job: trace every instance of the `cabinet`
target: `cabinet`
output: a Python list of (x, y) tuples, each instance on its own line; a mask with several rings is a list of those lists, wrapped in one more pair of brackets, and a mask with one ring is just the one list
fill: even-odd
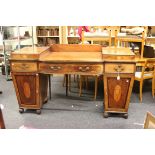
[(47, 51), (48, 47), (33, 47), (35, 48), (29, 47), (25, 47), (20, 50), (20, 52), (16, 51), (11, 53), (10, 61), (11, 69), (11, 73), (18, 101), (19, 107), (19, 112), (24, 112), (24, 110), (29, 109), (34, 109), (39, 115), (41, 112), (41, 108), (43, 104), (43, 103), (47, 102), (47, 95), (48, 81), (48, 77), (50, 77), (46, 74), (40, 74), (38, 70), (38, 62), (35, 60), (38, 60), (40, 53)]
[(48, 75), (46, 75), (35, 73), (31, 71), (30, 73), (29, 69), (25, 75), (24, 71), (22, 74), (23, 69), (22, 71), (14, 73), (12, 75), (13, 80), (18, 101), (19, 105), (19, 111), (20, 113), (24, 112), (25, 109), (36, 109), (36, 111), (39, 115), (41, 112), (41, 108), (43, 103), (47, 101), (47, 89), (48, 79)]
[[(103, 58), (105, 61), (104, 65), (105, 63), (104, 80), (104, 116), (105, 118), (109, 116), (109, 114), (114, 113), (119, 113), (123, 114), (124, 118), (128, 118), (128, 109), (130, 101), (130, 98), (134, 81), (134, 75), (136, 67), (134, 60), (135, 56), (129, 49), (130, 48), (108, 48), (104, 50), (102, 50)], [(106, 51), (111, 51), (109, 52)]]
[(3, 52), (4, 57), (2, 69), (4, 70), (6, 70), (2, 73), (6, 75), (6, 80), (10, 80), (11, 79), (10, 72), (10, 68), (9, 59), (11, 52), (15, 51), (13, 50), (19, 50), (19, 52), (21, 48), (27, 46), (34, 46), (34, 39), (33, 35), (34, 35), (33, 31), (33, 27), (31, 26), (1, 26), (2, 42)]
[(36, 29), (37, 40), (37, 44), (40, 46), (47, 46), (51, 44), (60, 44), (61, 42), (61, 30), (60, 26), (37, 26)]

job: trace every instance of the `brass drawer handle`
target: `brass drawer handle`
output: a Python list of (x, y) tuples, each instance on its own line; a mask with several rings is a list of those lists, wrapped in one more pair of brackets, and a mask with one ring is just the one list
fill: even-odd
[(90, 67), (88, 66), (82, 66), (84, 67), (80, 66), (78, 69), (80, 70), (78, 71), (86, 72), (90, 70)]
[(114, 70), (119, 73), (123, 71), (124, 69), (124, 67), (120, 65), (118, 65), (114, 67)]
[(61, 66), (51, 66), (50, 68), (55, 71), (62, 69), (61, 68)]

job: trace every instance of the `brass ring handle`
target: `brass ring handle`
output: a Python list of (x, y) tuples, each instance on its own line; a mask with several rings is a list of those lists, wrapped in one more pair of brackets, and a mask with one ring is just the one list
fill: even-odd
[(55, 71), (60, 70), (62, 68), (59, 66), (51, 66), (50, 68)]
[(120, 65), (116, 66), (114, 68), (115, 71), (120, 73), (121, 72), (124, 70), (124, 67)]
[(90, 70), (90, 67), (88, 66), (82, 66), (84, 67), (80, 66), (78, 69), (80, 70), (78, 71), (86, 72)]

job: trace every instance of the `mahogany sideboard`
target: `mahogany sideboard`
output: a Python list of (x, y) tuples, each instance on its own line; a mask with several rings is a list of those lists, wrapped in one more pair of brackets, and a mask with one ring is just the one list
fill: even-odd
[(33, 47), (35, 48), (27, 47), (23, 48), (19, 51), (12, 52), (10, 60), (11, 66), (11, 73), (19, 105), (19, 111), (24, 113), (24, 109), (36, 109), (37, 114), (40, 114), (43, 103), (47, 101), (48, 78), (49, 74), (67, 74), (90, 75), (103, 75), (104, 89), (104, 117), (108, 117), (109, 113), (122, 113), (125, 118), (129, 117), (128, 116), (128, 108), (130, 100), (130, 97), (134, 80), (135, 64), (135, 56), (129, 48), (103, 47), (99, 45), (94, 45), (62, 44), (56, 44), (49, 47)]

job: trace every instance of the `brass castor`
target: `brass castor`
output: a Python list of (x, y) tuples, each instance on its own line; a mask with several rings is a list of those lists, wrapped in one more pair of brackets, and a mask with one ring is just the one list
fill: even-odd
[(37, 114), (41, 114), (41, 110), (39, 109), (37, 109), (36, 112)]
[(24, 112), (24, 109), (23, 108), (19, 108), (19, 112), (22, 113)]
[(126, 119), (128, 119), (128, 114), (126, 112), (123, 117)]
[(109, 116), (110, 115), (106, 112), (103, 113), (104, 118), (108, 118)]

